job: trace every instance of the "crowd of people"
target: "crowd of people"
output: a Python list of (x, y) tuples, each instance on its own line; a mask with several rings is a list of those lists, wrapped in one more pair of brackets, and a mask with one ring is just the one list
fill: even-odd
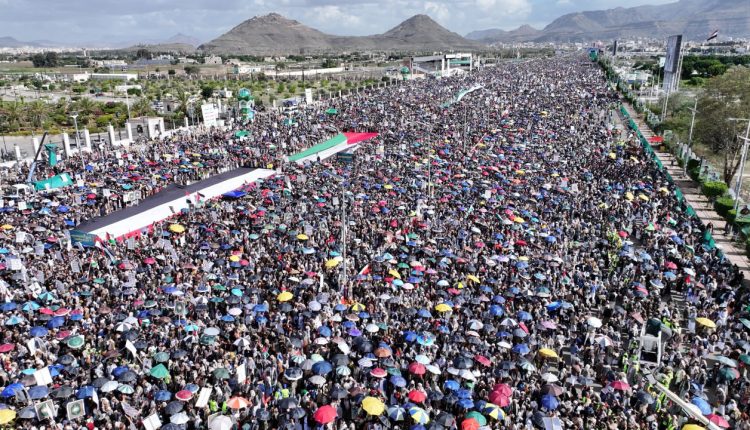
[[(38, 164), (37, 178), (70, 171), (77, 184), (54, 193), (39, 193), (19, 203), (4, 197), (0, 227), (0, 423), (14, 428), (107, 429), (143, 428), (182, 429), (534, 429), (696, 429), (701, 415), (717, 428), (749, 429), (750, 319), (742, 273), (705, 241), (702, 221), (688, 215), (672, 184), (618, 116), (619, 99), (597, 67), (582, 56), (561, 56), (500, 64), (453, 77), (415, 80), (365, 91), (300, 109), (293, 118), (272, 111), (257, 115), (255, 122), (225, 130), (193, 130), (128, 148), (80, 154), (53, 166)], [(124, 190), (153, 194), (170, 184), (199, 180), (231, 167), (282, 163), (279, 174), (246, 186), (243, 198), (203, 201), (138, 235), (104, 241), (93, 247), (73, 246), (68, 231), (81, 222), (122, 208)], [(297, 164), (282, 159), (342, 131), (377, 131), (377, 138), (360, 144), (350, 164), (333, 158)], [(15, 166), (1, 172), (4, 183), (24, 182), (29, 166)], [(461, 89), (481, 88), (446, 105)], [(242, 128), (248, 137), (233, 137)]]

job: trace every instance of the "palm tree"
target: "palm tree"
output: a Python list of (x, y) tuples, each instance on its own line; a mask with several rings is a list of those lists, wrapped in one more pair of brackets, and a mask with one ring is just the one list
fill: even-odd
[(50, 112), (49, 106), (44, 102), (40, 100), (36, 100), (27, 105), (27, 116), (30, 123), (32, 127), (37, 128), (41, 128), (48, 117)]
[(144, 97), (142, 97), (135, 102), (131, 107), (131, 115), (134, 117), (138, 117), (145, 116), (154, 115), (154, 112), (150, 103), (148, 99)]
[(18, 100), (1, 104), (0, 107), (0, 117), (2, 117), (9, 131), (16, 131), (20, 130), (23, 124), (24, 118), (23, 105)]

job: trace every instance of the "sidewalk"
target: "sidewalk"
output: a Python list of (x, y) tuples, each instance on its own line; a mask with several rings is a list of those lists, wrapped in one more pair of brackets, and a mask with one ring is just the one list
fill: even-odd
[[(730, 262), (738, 266), (743, 273), (745, 280), (750, 280), (750, 260), (747, 256), (743, 245), (732, 242), (730, 237), (723, 234), (726, 222), (721, 216), (714, 211), (707, 197), (702, 195), (698, 185), (688, 177), (683, 174), (683, 169), (679, 166), (676, 158), (671, 153), (658, 151), (654, 148), (655, 153), (662, 163), (664, 167), (672, 177), (676, 186), (680, 188), (686, 200), (693, 208), (700, 219), (706, 224), (711, 223), (713, 227), (713, 238), (717, 246)], [(639, 128), (646, 139), (655, 136), (653, 132), (638, 113), (629, 104), (623, 103), (626, 109)]]

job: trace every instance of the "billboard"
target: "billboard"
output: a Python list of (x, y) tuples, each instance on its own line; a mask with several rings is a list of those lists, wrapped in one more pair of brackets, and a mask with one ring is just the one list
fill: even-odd
[(664, 67), (664, 79), (663, 88), (667, 93), (671, 92), (677, 88), (679, 81), (681, 72), (680, 69), (680, 59), (682, 35), (673, 35), (668, 38), (667, 43), (666, 55)]
[(211, 104), (203, 104), (201, 107), (202, 114), (204, 123), (206, 127), (212, 127), (217, 125), (218, 114), (218, 110), (215, 105)]

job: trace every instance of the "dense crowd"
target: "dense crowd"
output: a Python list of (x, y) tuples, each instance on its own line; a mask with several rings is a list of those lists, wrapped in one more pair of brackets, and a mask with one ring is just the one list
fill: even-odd
[[(480, 429), (677, 429), (697, 422), (657, 387), (666, 387), (683, 400), (683, 406), (725, 428), (748, 429), (750, 322), (742, 274), (704, 240), (705, 228), (675, 196), (675, 188), (618, 118), (618, 98), (594, 64), (574, 56), (512, 62), (449, 78), (416, 80), (335, 99), (326, 105), (300, 109), (292, 120), (279, 113), (264, 113), (246, 126), (249, 136), (235, 140), (237, 128), (187, 132), (118, 151), (96, 152), (37, 169), (38, 178), (71, 171), (82, 182), (55, 194), (36, 194), (21, 211), (4, 200), (0, 233), (0, 306), (3, 328), (0, 338), (0, 420), (15, 428), (141, 428), (155, 414), (165, 429)], [(205, 201), (139, 235), (89, 248), (71, 246), (66, 231), (83, 220), (120, 209), (119, 191), (137, 189), (149, 196), (171, 183), (200, 180), (226, 168), (283, 163), (280, 174), (247, 186), (244, 198)], [(301, 164), (282, 162), (284, 157), (345, 130), (378, 132), (377, 138), (359, 145), (352, 164), (330, 159)], [(3, 170), (3, 182), (23, 182), (28, 167)], [(82, 417), (70, 419), (66, 405), (83, 399)], [(40, 420), (35, 409), (50, 400), (58, 409)], [(448, 106), (440, 106), (462, 89), (483, 86)], [(197, 407), (201, 392), (210, 386), (210, 397)]]

